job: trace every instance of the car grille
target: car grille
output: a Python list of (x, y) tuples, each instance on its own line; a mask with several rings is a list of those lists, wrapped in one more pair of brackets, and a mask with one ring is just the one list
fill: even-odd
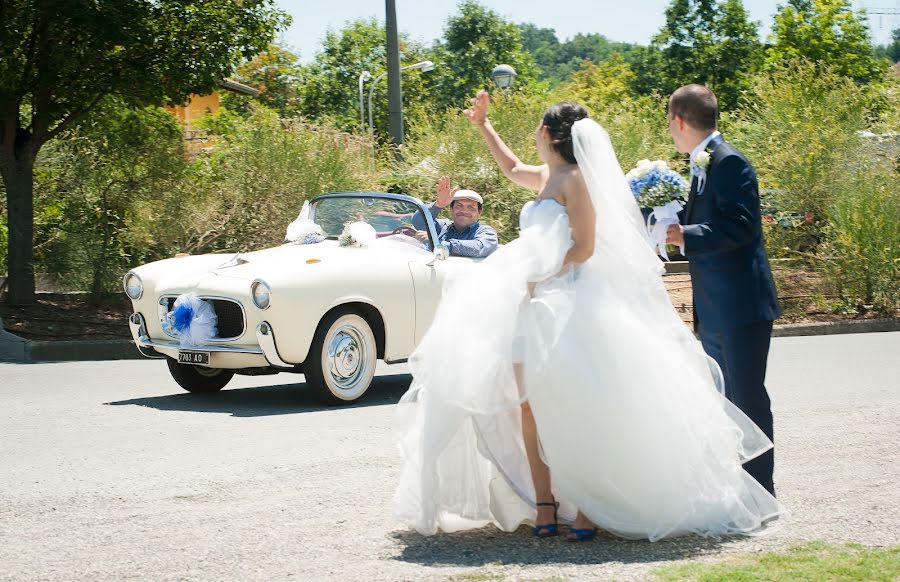
[[(217, 317), (217, 334), (216, 339), (222, 341), (235, 339), (243, 335), (245, 328), (245, 320), (243, 310), (240, 304), (236, 301), (225, 299), (201, 297), (204, 300), (212, 304)], [(171, 312), (177, 298), (175, 297), (166, 297), (167, 312)]]

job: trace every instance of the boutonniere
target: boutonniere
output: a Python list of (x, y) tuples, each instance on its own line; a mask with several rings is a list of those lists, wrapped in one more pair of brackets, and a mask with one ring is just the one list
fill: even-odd
[(705, 171), (707, 170), (711, 162), (711, 158), (710, 153), (704, 150), (699, 153), (695, 159), (695, 163), (697, 166)]

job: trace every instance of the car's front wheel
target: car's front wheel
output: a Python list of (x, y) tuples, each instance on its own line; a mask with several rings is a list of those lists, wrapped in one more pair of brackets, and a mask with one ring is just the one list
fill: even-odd
[(180, 364), (171, 358), (167, 358), (167, 362), (171, 376), (184, 390), (194, 393), (210, 393), (219, 391), (231, 380), (234, 374), (231, 370), (204, 367), (187, 364)]
[(337, 311), (324, 319), (320, 324), (313, 341), (308, 358), (304, 364), (304, 373), (308, 384), (322, 401), (328, 404), (345, 404), (359, 399), (371, 385), (374, 375), (377, 357), (377, 345), (374, 334), (368, 322), (360, 314), (350, 311)]

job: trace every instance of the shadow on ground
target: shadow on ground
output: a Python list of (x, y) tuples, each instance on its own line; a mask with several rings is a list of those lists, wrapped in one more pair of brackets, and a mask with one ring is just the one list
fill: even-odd
[[(165, 411), (184, 411), (229, 414), (238, 417), (255, 417), (323, 411), (335, 408), (321, 403), (305, 383), (298, 383), (226, 390), (211, 394), (194, 394), (185, 392), (171, 395), (131, 399), (104, 403), (110, 406), (138, 405)], [(377, 376), (366, 394), (359, 400), (342, 408), (354, 408), (395, 404), (409, 387), (412, 377), (408, 374)]]
[(541, 540), (532, 536), (530, 527), (521, 527), (514, 533), (505, 533), (490, 526), (481, 529), (433, 536), (423, 536), (413, 531), (395, 531), (389, 535), (401, 548), (400, 555), (394, 559), (426, 566), (463, 566), (472, 567), (500, 564), (532, 565), (563, 564), (645, 563), (683, 560), (706, 554), (719, 553), (723, 545), (733, 542), (736, 538), (704, 538), (697, 536), (685, 536), (656, 542), (624, 540), (605, 533), (589, 542), (571, 543), (564, 540), (565, 528), (561, 528), (561, 536)]

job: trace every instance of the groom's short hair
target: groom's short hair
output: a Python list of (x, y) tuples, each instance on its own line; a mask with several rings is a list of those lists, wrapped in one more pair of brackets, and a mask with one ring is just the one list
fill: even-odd
[(668, 111), (670, 116), (679, 116), (694, 129), (701, 130), (714, 130), (717, 126), (718, 106), (716, 97), (712, 90), (702, 84), (691, 84), (680, 87), (672, 94), (669, 101)]

